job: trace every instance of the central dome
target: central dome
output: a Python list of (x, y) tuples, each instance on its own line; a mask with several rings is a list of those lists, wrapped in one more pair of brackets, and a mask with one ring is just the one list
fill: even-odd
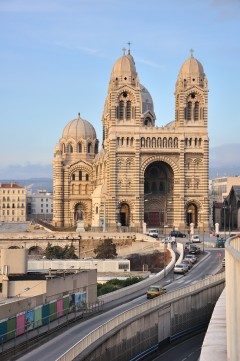
[(91, 123), (86, 120), (85, 120), (80, 117), (80, 113), (78, 113), (78, 117), (77, 118), (70, 121), (65, 127), (62, 134), (62, 138), (66, 140), (70, 139), (70, 138), (75, 140), (77, 141), (80, 139), (88, 139), (95, 140), (96, 138), (96, 132), (94, 128), (91, 124)]

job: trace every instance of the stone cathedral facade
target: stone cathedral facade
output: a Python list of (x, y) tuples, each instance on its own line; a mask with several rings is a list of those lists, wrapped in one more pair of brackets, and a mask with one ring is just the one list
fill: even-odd
[(67, 227), (76, 225), (80, 213), (84, 220), (84, 226), (89, 229), (118, 230), (125, 226), (128, 230), (141, 231), (145, 225), (149, 227), (188, 230), (190, 223), (202, 230), (207, 230), (209, 226), (208, 213), (208, 178), (209, 156), (208, 121), (208, 82), (201, 63), (192, 54), (181, 66), (175, 86), (175, 120), (163, 126), (155, 126), (156, 119), (153, 102), (150, 93), (140, 82), (134, 59), (129, 50), (127, 54), (123, 54), (115, 63), (111, 72), (108, 90), (102, 117), (103, 137), (102, 147), (99, 152), (99, 142), (94, 128), (90, 122), (81, 118), (80, 114), (65, 126), (61, 138), (55, 147), (53, 163), (54, 173), (54, 197), (53, 224), (58, 227)]

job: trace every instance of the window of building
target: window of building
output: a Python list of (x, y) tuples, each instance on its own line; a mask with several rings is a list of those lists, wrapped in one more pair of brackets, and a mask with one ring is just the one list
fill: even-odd
[(125, 102), (121, 101), (119, 103), (119, 119), (122, 120), (124, 119), (124, 103)]
[(72, 181), (75, 181), (75, 174), (72, 174)]
[(127, 101), (126, 110), (126, 119), (129, 120), (131, 119), (131, 101)]
[(91, 143), (88, 143), (88, 153), (91, 153), (91, 147), (92, 147)]
[(127, 263), (119, 263), (118, 268), (121, 269), (129, 269), (129, 264)]
[(82, 171), (79, 171), (79, 181), (82, 181)]
[(78, 153), (81, 153), (82, 151), (82, 144), (80, 143), (78, 143), (77, 148)]
[(96, 208), (96, 214), (98, 214), (98, 205)]
[(86, 174), (86, 181), (89, 181), (89, 176), (90, 175)]

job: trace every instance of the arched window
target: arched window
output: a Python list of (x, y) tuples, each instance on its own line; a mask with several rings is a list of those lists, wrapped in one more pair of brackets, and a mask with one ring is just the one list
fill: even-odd
[(192, 118), (192, 102), (188, 102), (187, 105), (187, 120), (191, 120)]
[(82, 171), (79, 171), (79, 181), (82, 181)]
[(80, 143), (78, 143), (77, 148), (77, 152), (80, 153), (82, 152), (82, 144)]
[(133, 139), (134, 141), (133, 136), (130, 141), (130, 145), (133, 146)]
[(194, 118), (195, 122), (197, 120), (199, 120), (199, 102), (195, 102), (194, 111)]
[(141, 140), (141, 147), (145, 147), (145, 138), (142, 137)]
[(92, 144), (90, 143), (88, 143), (88, 153), (91, 153)]
[(144, 120), (144, 125), (147, 126), (151, 126), (152, 125), (152, 121), (150, 117), (146, 117)]
[(129, 137), (127, 137), (126, 142), (127, 147), (129, 144)]
[(157, 140), (157, 147), (160, 148), (162, 147), (162, 140), (163, 139), (159, 138)]
[(62, 150), (64, 154), (65, 152), (65, 144), (63, 142), (62, 146)]
[(98, 206), (96, 206), (96, 210), (95, 213), (98, 214)]
[(72, 181), (75, 181), (75, 174), (72, 174)]
[(95, 146), (95, 154), (99, 153), (98, 152), (98, 143), (96, 143)]
[(89, 181), (89, 176), (90, 175), (86, 174), (86, 181)]
[(149, 148), (150, 148), (150, 139), (151, 138), (147, 137), (146, 142), (146, 147)]
[(174, 148), (178, 148), (178, 138), (174, 138)]
[(72, 144), (69, 144), (68, 147), (68, 153), (73, 153), (73, 148)]
[(119, 103), (119, 119), (122, 120), (124, 119), (124, 103), (125, 102), (121, 101)]
[(126, 110), (126, 119), (129, 120), (131, 119), (131, 101), (127, 101)]
[(152, 147), (155, 148), (156, 148), (156, 139), (154, 136), (152, 139)]
[(172, 138), (170, 137), (168, 141), (168, 147), (171, 148), (172, 148)]

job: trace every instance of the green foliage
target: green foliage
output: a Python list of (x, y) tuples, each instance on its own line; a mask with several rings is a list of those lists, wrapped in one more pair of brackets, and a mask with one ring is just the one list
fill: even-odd
[(132, 278), (128, 278), (125, 280), (113, 279), (103, 284), (98, 284), (97, 287), (97, 295), (100, 296), (117, 290), (128, 286), (139, 282), (143, 280), (143, 278), (141, 277), (134, 277)]
[(106, 239), (94, 249), (94, 252), (96, 256), (96, 258), (101, 259), (112, 259), (116, 257), (117, 257), (116, 246), (113, 242), (112, 239), (108, 238), (109, 239)]
[(75, 248), (72, 243), (71, 246), (66, 245), (64, 248), (63, 248), (59, 246), (52, 246), (52, 245), (49, 241), (48, 244), (46, 248), (45, 253), (47, 259), (76, 259), (77, 257), (75, 254)]

